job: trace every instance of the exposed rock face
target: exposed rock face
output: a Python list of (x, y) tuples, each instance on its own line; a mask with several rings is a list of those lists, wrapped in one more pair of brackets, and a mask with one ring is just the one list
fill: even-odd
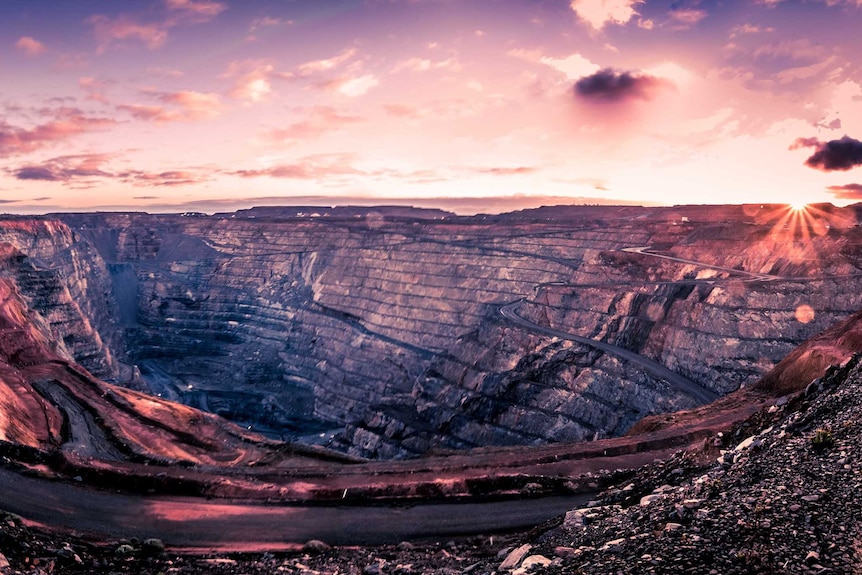
[[(65, 225), (57, 221), (47, 220), (18, 219), (0, 222), (0, 246), (5, 246), (4, 275), (11, 277), (20, 292), (48, 323), (55, 342), (62, 354), (69, 359), (73, 359), (99, 377), (111, 379), (118, 377), (119, 369), (111, 350), (122, 350), (122, 334), (116, 327), (116, 306), (104, 260), (95, 251), (91, 243), (81, 240)], [(10, 246), (15, 247), (16, 253), (8, 251)]]
[[(524, 298), (517, 311), (525, 321), (632, 350), (719, 394), (756, 380), (803, 340), (859, 308), (862, 291), (855, 267), (859, 233), (846, 225), (856, 215), (830, 211), (807, 227), (808, 238), (769, 219), (769, 207), (750, 213), (738, 207), (711, 212), (701, 209), (573, 208), (496, 217), (444, 218), (438, 213), (385, 215), (371, 210), (287, 218), (268, 210), (213, 217), (124, 214), (62, 215), (65, 225), (48, 221), (1, 223), (0, 237), (40, 264), (6, 272), (55, 330), (67, 354), (101, 376), (116, 377), (124, 363), (138, 365), (151, 391), (287, 437), (342, 429), (331, 445), (364, 457), (400, 457), (442, 448), (580, 440), (623, 433), (642, 416), (693, 406), (696, 400), (630, 362), (582, 344), (533, 333), (499, 315), (499, 306)], [(620, 251), (650, 245), (645, 254)]]

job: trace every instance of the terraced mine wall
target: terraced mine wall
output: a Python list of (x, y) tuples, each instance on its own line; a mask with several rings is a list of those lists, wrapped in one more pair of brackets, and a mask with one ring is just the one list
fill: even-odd
[[(11, 219), (0, 223), (0, 239), (21, 251), (21, 260), (2, 271), (50, 324), (63, 351), (97, 375), (211, 411), (275, 436), (321, 443), (365, 457), (406, 457), (438, 449), (583, 440), (621, 434), (643, 416), (695, 406), (699, 400), (634, 361), (529, 327), (536, 326), (616, 345), (667, 367), (707, 391), (721, 394), (755, 381), (800, 342), (861, 307), (856, 250), (861, 243), (853, 214), (822, 216), (833, 224), (790, 229), (764, 212), (701, 209), (575, 208), (464, 218), (433, 212), (375, 209), (256, 210), (225, 215), (68, 214), (42, 220)], [(502, 317), (499, 307), (515, 302), (519, 324)], [(624, 249), (651, 246), (640, 253)]]

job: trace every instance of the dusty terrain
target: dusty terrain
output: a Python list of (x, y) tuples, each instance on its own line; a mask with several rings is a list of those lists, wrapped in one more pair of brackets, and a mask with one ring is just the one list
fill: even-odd
[[(676, 510), (678, 522), (658, 513), (647, 531), (638, 498), (659, 477), (695, 500), (705, 466), (750, 428), (784, 425), (803, 438), (788, 447), (803, 465), (808, 429), (791, 423), (812, 401), (794, 398), (813, 380), (858, 352), (861, 236), (854, 208), (813, 207), (806, 216), (769, 206), (701, 209), (575, 208), (460, 219), (434, 214), (338, 213), (314, 218), (267, 211), (214, 217), (101, 214), (0, 222), (0, 449), (6, 509), (62, 532), (71, 549), (12, 518), (6, 521), (0, 552), (22, 573), (51, 568), (137, 572), (244, 572), (301, 571), (392, 572), (494, 572), (506, 547), (529, 540), (552, 572), (610, 572), (624, 564), (651, 535), (662, 552), (681, 547), (661, 537), (704, 537), (699, 515)], [(489, 535), (540, 523), (593, 500), (586, 529), (553, 530), (543, 535)], [(855, 386), (855, 363), (832, 374), (819, 397)], [(643, 565), (657, 573), (707, 561), (691, 554)], [(192, 558), (176, 553), (187, 548), (259, 553), (241, 557)], [(311, 555), (282, 554), (320, 537), (341, 547)], [(799, 559), (794, 544), (783, 554), (750, 556), (768, 569)], [(612, 525), (632, 538), (605, 548), (603, 525)], [(722, 478), (749, 460), (733, 452), (719, 465)], [(849, 542), (858, 539), (852, 506), (843, 525)], [(258, 429), (306, 441), (285, 444), (254, 432)], [(826, 420), (834, 445), (853, 445)], [(334, 451), (309, 444), (322, 434)], [(343, 548), (352, 544), (385, 544), (373, 550)], [(726, 552), (752, 555), (747, 542)], [(642, 467), (671, 455), (673, 463)], [(734, 487), (756, 477), (746, 470)]]

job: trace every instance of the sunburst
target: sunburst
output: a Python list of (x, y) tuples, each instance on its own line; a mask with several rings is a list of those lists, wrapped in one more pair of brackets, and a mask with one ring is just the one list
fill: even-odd
[(846, 211), (824, 204), (808, 204), (801, 202), (794, 202), (789, 204), (773, 206), (763, 210), (757, 219), (758, 223), (771, 225), (769, 236), (771, 242), (783, 244), (787, 259), (792, 262), (817, 262), (822, 260), (822, 254), (818, 253), (819, 242), (815, 241), (818, 237), (826, 236), (832, 227), (845, 228), (855, 224), (855, 217)]

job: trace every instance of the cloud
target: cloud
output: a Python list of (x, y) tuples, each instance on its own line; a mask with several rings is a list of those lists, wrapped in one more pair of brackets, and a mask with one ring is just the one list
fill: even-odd
[(39, 164), (28, 164), (15, 169), (6, 170), (19, 180), (27, 180), (61, 182), (68, 185), (75, 183), (80, 188), (80, 182), (91, 182), (96, 178), (117, 180), (141, 187), (153, 187), (174, 186), (201, 183), (207, 179), (195, 170), (175, 170), (156, 172), (149, 172), (142, 170), (128, 170), (116, 171), (105, 167), (116, 156), (109, 154), (81, 154), (54, 157)]
[(364, 121), (364, 118), (339, 114), (333, 107), (325, 106), (318, 106), (311, 109), (306, 119), (283, 128), (271, 130), (268, 134), (268, 139), (277, 142), (283, 142), (305, 140), (317, 137), (329, 132), (337, 130), (346, 125)]
[(227, 8), (226, 4), (209, 0), (165, 0), (166, 14), (158, 21), (143, 23), (139, 22), (127, 15), (123, 14), (113, 18), (103, 15), (92, 15), (84, 21), (92, 26), (94, 35), (98, 43), (97, 53), (102, 53), (117, 41), (137, 40), (143, 42), (148, 48), (153, 49), (161, 47), (167, 39), (169, 29), (183, 23), (199, 23), (208, 22)]
[(461, 70), (461, 64), (453, 57), (443, 60), (433, 61), (429, 59), (414, 57), (400, 62), (393, 67), (391, 73), (398, 73), (402, 71), (423, 72), (434, 70), (446, 69), (457, 72)]
[(570, 79), (579, 78), (593, 74), (599, 70), (600, 66), (591, 62), (579, 54), (576, 53), (565, 58), (559, 59), (548, 57), (541, 57), (540, 62), (549, 66), (563, 73)]
[(336, 90), (343, 95), (350, 97), (358, 97), (363, 95), (371, 89), (379, 84), (379, 80), (372, 74), (368, 74), (353, 78), (348, 78), (339, 80)]
[(91, 77), (83, 77), (79, 79), (79, 87), (85, 92), (85, 99), (98, 102), (105, 104), (109, 103), (107, 96), (103, 92), (105, 88), (109, 85), (109, 82)]
[(25, 166), (15, 171), (14, 176), (20, 180), (32, 180), (55, 181), (61, 178), (56, 174), (49, 168), (41, 166)]
[(261, 169), (245, 170), (240, 170), (230, 173), (243, 178), (250, 178), (265, 177), (307, 180), (319, 180), (326, 179), (336, 176), (367, 175), (367, 173), (354, 167), (352, 163), (353, 157), (349, 154), (328, 154), (303, 157), (291, 164), (282, 164)]
[(355, 48), (350, 48), (331, 58), (309, 61), (302, 64), (297, 67), (297, 72), (300, 77), (309, 77), (324, 72), (331, 71), (350, 61), (356, 55), (357, 51)]
[(807, 147), (814, 147), (815, 151), (805, 162), (806, 166), (823, 171), (846, 171), (862, 164), (862, 142), (845, 135), (841, 139), (824, 142), (814, 138), (799, 138), (790, 146), (791, 150)]
[(570, 7), (579, 17), (595, 29), (599, 30), (609, 23), (622, 25), (628, 23), (631, 18), (638, 14), (634, 6), (644, 3), (645, 0), (571, 0)]
[(197, 121), (209, 119), (218, 116), (224, 108), (218, 95), (214, 93), (204, 93), (192, 91), (182, 91), (178, 92), (146, 92), (151, 96), (169, 106), (159, 105), (129, 104), (117, 105), (115, 109), (129, 113), (135, 119), (160, 123), (182, 121)]
[(241, 61), (233, 61), (228, 66), (228, 70), (220, 77), (234, 80), (234, 84), (229, 94), (232, 98), (252, 103), (256, 103), (265, 99), (272, 91), (271, 79), (275, 77), (285, 77), (285, 75), (277, 72), (272, 64), (263, 60), (245, 60)]
[(410, 118), (414, 119), (422, 117), (424, 115), (419, 108), (402, 104), (383, 104), (383, 108), (387, 115), (400, 118)]
[(838, 186), (829, 186), (827, 189), (834, 194), (835, 199), (850, 200), (862, 200), (862, 184), (854, 183)]
[(133, 104), (124, 104), (116, 106), (117, 110), (129, 113), (132, 117), (139, 120), (161, 122), (177, 121), (181, 119), (179, 115), (166, 109), (164, 106)]
[(731, 28), (730, 37), (732, 39), (738, 37), (738, 36), (759, 34), (763, 32), (773, 32), (776, 30), (772, 27), (763, 27), (746, 23)]
[(179, 78), (184, 76), (183, 72), (175, 69), (155, 66), (150, 66), (152, 67), (147, 67), (146, 72), (147, 75), (152, 77), (167, 78)]
[(283, 20), (282, 19), (266, 16), (253, 20), (249, 28), (249, 32), (253, 32), (261, 28), (279, 26), (283, 24), (288, 25), (294, 24), (294, 20)]
[(61, 109), (43, 111), (43, 115), (51, 117), (50, 121), (28, 128), (17, 127), (0, 120), (0, 156), (14, 155), (31, 152), (47, 145), (73, 137), (80, 134), (101, 130), (116, 124), (114, 119), (92, 117), (86, 116), (82, 111), (75, 108), (59, 108)]
[(67, 181), (78, 178), (107, 177), (112, 175), (102, 170), (102, 165), (111, 158), (106, 154), (83, 154), (81, 155), (70, 155), (56, 157), (38, 165), (26, 165), (12, 171), (15, 178), (19, 180), (62, 181)]
[(708, 14), (705, 10), (694, 8), (679, 8), (675, 9), (671, 9), (669, 13), (672, 19), (676, 21), (679, 27), (687, 29), (695, 25), (708, 16)]
[(43, 43), (29, 36), (24, 36), (17, 41), (15, 45), (16, 48), (30, 56), (37, 56), (46, 52), (47, 48)]
[(494, 167), (474, 168), (472, 171), (478, 174), (501, 176), (524, 175), (525, 174), (535, 173), (537, 169), (531, 166), (518, 166), (516, 167)]
[(113, 19), (103, 15), (94, 15), (84, 21), (93, 27), (93, 32), (98, 44), (97, 53), (102, 53), (117, 41), (138, 40), (142, 42), (150, 49), (155, 49), (163, 45), (167, 38), (168, 32), (164, 23), (155, 23), (143, 24), (135, 22), (127, 16), (123, 15)]
[[(118, 175), (121, 179), (132, 184), (145, 187), (169, 187), (185, 185), (196, 184), (206, 181), (206, 178), (202, 177), (196, 173), (189, 171), (176, 170), (151, 173), (140, 171), (131, 171), (122, 173)], [(154, 199), (157, 197), (151, 196), (142, 196), (135, 199)]]
[(195, 22), (206, 22), (214, 18), (227, 8), (226, 4), (209, 0), (165, 0), (166, 7), (172, 14), (172, 21), (185, 20)]
[(599, 102), (613, 103), (636, 99), (645, 100), (651, 100), (659, 89), (665, 88), (671, 85), (667, 80), (647, 74), (624, 71), (618, 72), (612, 69), (604, 69), (580, 79), (574, 84), (574, 93), (578, 98)]

